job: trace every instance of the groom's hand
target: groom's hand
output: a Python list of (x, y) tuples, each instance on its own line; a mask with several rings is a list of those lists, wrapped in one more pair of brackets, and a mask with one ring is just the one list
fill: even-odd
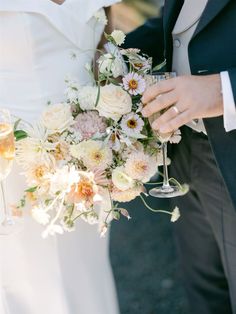
[(155, 113), (165, 109), (165, 111), (158, 119), (153, 122), (152, 127), (162, 133), (170, 132), (178, 129), (178, 128), (194, 119), (210, 117), (215, 117), (223, 115), (223, 100), (221, 90), (221, 79), (219, 74), (203, 76), (192, 76), (194, 75), (176, 77), (168, 80), (162, 81), (148, 88), (142, 97), (142, 101), (145, 106), (142, 112), (144, 117), (148, 117)]

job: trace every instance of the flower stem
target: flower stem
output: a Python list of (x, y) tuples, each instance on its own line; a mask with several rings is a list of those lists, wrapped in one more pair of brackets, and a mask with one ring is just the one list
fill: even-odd
[(63, 205), (65, 196), (65, 193), (63, 193), (61, 199), (60, 203), (59, 208), (57, 211), (56, 215), (51, 222), (49, 226), (49, 227), (53, 226), (56, 221), (57, 221), (60, 216), (63, 209)]
[(161, 182), (149, 182), (145, 183), (145, 185), (160, 185), (163, 183)]
[(182, 190), (183, 190), (183, 186), (174, 178), (170, 178), (169, 181), (172, 182)]
[(170, 215), (172, 215), (172, 212), (167, 211), (158, 209), (155, 209), (149, 206), (142, 196), (141, 194), (140, 196), (139, 196), (146, 207), (147, 208), (151, 211), (153, 212), (157, 212), (164, 213)]
[(86, 212), (84, 212), (76, 216), (72, 221), (73, 222), (77, 220), (79, 218), (84, 215), (90, 214), (92, 211), (93, 210)]
[(52, 202), (51, 204), (46, 207), (46, 212), (47, 212), (52, 208), (53, 208), (54, 205), (58, 200), (59, 199), (61, 194), (59, 194)]
[(112, 208), (108, 213), (105, 220), (105, 224), (107, 224), (107, 221), (109, 217), (113, 211), (115, 209)]

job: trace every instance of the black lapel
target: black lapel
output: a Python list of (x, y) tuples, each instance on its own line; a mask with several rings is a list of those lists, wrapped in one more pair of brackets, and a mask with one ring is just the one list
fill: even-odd
[(206, 27), (219, 13), (231, 0), (209, 0), (203, 13), (201, 18), (199, 22), (196, 30), (193, 36), (194, 37)]
[(163, 26), (164, 30), (165, 46), (165, 50), (164, 55), (167, 62), (167, 65), (166, 70), (169, 71), (171, 70), (172, 58), (172, 48), (173, 50), (172, 43), (172, 38), (171, 33), (173, 29), (181, 9), (184, 2), (184, 0), (166, 0), (165, 2), (163, 16)]
[(184, 2), (184, 0), (166, 0), (165, 3), (164, 8), (163, 21), (164, 31), (167, 36), (168, 36), (169, 33), (171, 33), (173, 29), (179, 14)]

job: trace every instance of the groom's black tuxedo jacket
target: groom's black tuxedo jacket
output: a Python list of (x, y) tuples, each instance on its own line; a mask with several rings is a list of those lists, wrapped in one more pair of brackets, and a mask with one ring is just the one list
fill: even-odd
[[(226, 70), (229, 72), (235, 100), (236, 104), (236, 0), (209, 0), (200, 20), (197, 28), (189, 44), (189, 59), (192, 75), (201, 75), (219, 73)], [(155, 63), (160, 63), (165, 57), (167, 61), (167, 70), (170, 71), (172, 66), (172, 60), (173, 42), (171, 33), (183, 4), (184, 0), (166, 0), (162, 13), (162, 17), (150, 20), (145, 24), (127, 36), (126, 47), (136, 47), (141, 49), (152, 57)], [(235, 207), (236, 209), (236, 131), (225, 132), (223, 121), (223, 117), (204, 119), (204, 123), (218, 164)], [(209, 176), (211, 175), (209, 169)]]

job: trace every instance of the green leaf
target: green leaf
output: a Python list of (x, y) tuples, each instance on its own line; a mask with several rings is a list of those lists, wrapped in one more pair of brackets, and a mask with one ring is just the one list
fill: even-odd
[(22, 119), (18, 119), (14, 124), (14, 131), (16, 131), (19, 124), (21, 120)]
[(113, 218), (116, 220), (120, 220), (121, 215), (120, 214), (118, 211), (113, 211)]
[(31, 187), (31, 188), (25, 190), (25, 192), (29, 192), (32, 193), (36, 191), (38, 187), (36, 185), (35, 187)]
[(19, 209), (24, 207), (26, 203), (26, 197), (25, 194), (21, 200), (20, 198), (19, 205), (16, 207)]
[(158, 71), (163, 68), (166, 64), (166, 58), (164, 61), (153, 68), (152, 71)]
[(101, 88), (99, 83), (98, 85), (98, 92), (96, 101), (95, 105), (95, 109), (97, 107), (100, 97)]
[(28, 137), (28, 135), (25, 131), (21, 130), (15, 130), (14, 132), (15, 140), (18, 141)]

